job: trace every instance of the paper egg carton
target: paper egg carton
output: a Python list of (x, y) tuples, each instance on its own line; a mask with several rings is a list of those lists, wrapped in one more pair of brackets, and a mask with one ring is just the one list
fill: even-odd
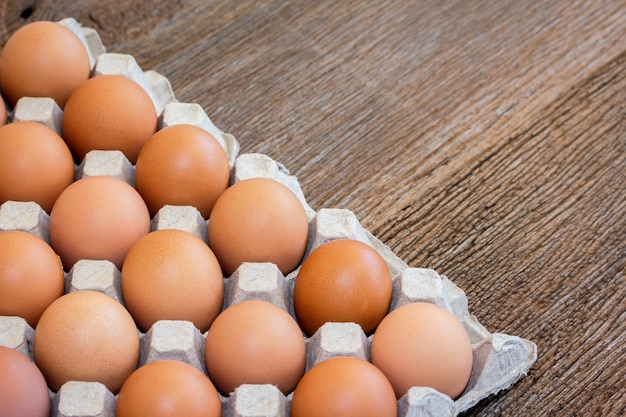
[[(300, 198), (309, 220), (309, 238), (307, 254), (327, 241), (340, 238), (351, 238), (367, 243), (377, 250), (385, 260), (393, 277), (392, 309), (410, 302), (425, 301), (444, 307), (459, 319), (467, 331), (473, 347), (473, 367), (469, 383), (464, 393), (455, 401), (431, 388), (413, 387), (398, 402), (399, 416), (455, 416), (486, 397), (510, 386), (527, 373), (537, 357), (536, 344), (516, 336), (489, 332), (469, 313), (467, 299), (463, 291), (447, 278), (430, 269), (410, 267), (361, 225), (353, 213), (344, 209), (325, 208), (315, 211), (308, 204), (297, 180), (283, 165), (262, 154), (239, 154), (238, 140), (216, 127), (199, 104), (178, 102), (168, 80), (154, 71), (143, 71), (131, 55), (106, 52), (96, 31), (82, 26), (72, 18), (66, 18), (59, 22), (75, 32), (88, 49), (94, 74), (119, 74), (134, 80), (148, 92), (158, 112), (160, 127), (186, 123), (204, 128), (220, 142), (229, 157), (232, 183), (254, 177), (272, 178), (288, 186)], [(283, 308), (295, 318), (292, 299), (297, 270), (285, 276), (271, 263), (245, 263), (230, 277), (225, 279), (224, 307), (249, 299), (266, 300)], [(141, 350), (140, 365), (162, 359), (177, 359), (188, 363), (205, 372), (204, 347), (206, 337), (188, 321), (163, 320), (155, 323), (149, 331), (140, 334)], [(356, 323), (327, 323), (306, 340), (307, 369), (330, 356), (347, 355), (369, 360), (370, 340)], [(51, 392), (53, 415), (81, 417), (114, 416), (116, 396), (98, 382), (69, 381), (56, 393)], [(288, 416), (292, 394), (285, 396), (273, 385), (241, 385), (230, 396), (221, 396), (224, 417)], [(110, 261), (80, 260), (66, 274), (66, 292), (90, 289), (106, 293), (123, 304), (120, 282), (120, 272)], [(35, 203), (7, 201), (0, 206), (0, 230), (25, 230), (49, 242), (48, 226), (50, 216)], [(111, 175), (134, 185), (134, 168), (120, 151), (91, 151), (76, 169), (76, 178), (98, 175)], [(193, 206), (164, 206), (152, 220), (152, 230), (174, 228), (190, 232), (207, 242), (207, 223)], [(37, 121), (61, 133), (62, 110), (49, 98), (22, 98), (10, 116), (11, 120)], [(0, 316), (0, 345), (12, 347), (33, 359), (32, 344), (34, 331), (22, 318)]]

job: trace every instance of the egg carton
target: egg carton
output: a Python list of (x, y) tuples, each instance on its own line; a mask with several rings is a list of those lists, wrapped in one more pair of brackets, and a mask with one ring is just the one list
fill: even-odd
[[(450, 280), (431, 269), (410, 267), (389, 248), (361, 225), (354, 213), (346, 209), (324, 208), (315, 211), (308, 204), (296, 177), (284, 166), (266, 155), (257, 153), (239, 154), (239, 144), (233, 136), (218, 129), (199, 104), (178, 102), (167, 79), (154, 71), (143, 71), (131, 55), (106, 52), (95, 30), (81, 25), (71, 17), (58, 21), (76, 33), (88, 49), (94, 74), (119, 74), (134, 80), (148, 92), (159, 115), (159, 128), (184, 123), (201, 127), (213, 135), (226, 151), (230, 162), (232, 183), (255, 177), (269, 178), (281, 182), (292, 190), (302, 203), (309, 221), (309, 240), (305, 256), (320, 245), (333, 239), (350, 238), (369, 244), (381, 254), (392, 275), (393, 290), (391, 310), (408, 303), (422, 301), (434, 303), (453, 313), (464, 326), (472, 342), (473, 364), (469, 382), (463, 394), (455, 400), (428, 387), (412, 387), (398, 402), (398, 417), (431, 416), (455, 416), (487, 397), (509, 387), (526, 374), (537, 358), (537, 346), (532, 342), (516, 336), (490, 332), (469, 313), (466, 294)], [(285, 276), (272, 263), (243, 263), (230, 278), (224, 278), (224, 308), (236, 303), (252, 299), (272, 302), (295, 316), (293, 305), (293, 289), (298, 269)], [(206, 337), (191, 322), (178, 320), (161, 320), (144, 333), (140, 332), (140, 365), (163, 359), (174, 359), (186, 362), (206, 373), (203, 351)], [(306, 370), (331, 356), (347, 355), (369, 360), (371, 340), (356, 323), (326, 323), (312, 336), (306, 338)], [(114, 416), (116, 397), (100, 382), (68, 381), (56, 393), (51, 391), (52, 415), (81, 417)], [(220, 395), (224, 417), (288, 416), (292, 394), (285, 395), (272, 385), (247, 385), (238, 386), (229, 396)], [(66, 292), (92, 290), (103, 292), (123, 304), (120, 282), (120, 271), (108, 260), (80, 260), (65, 275)], [(8, 201), (0, 206), (0, 230), (25, 230), (49, 242), (49, 215), (35, 203)], [(98, 175), (111, 175), (134, 185), (134, 167), (120, 151), (90, 151), (76, 169), (76, 179)], [(187, 231), (207, 242), (207, 222), (193, 206), (164, 206), (152, 219), (151, 230), (174, 228)], [(19, 100), (9, 116), (12, 121), (24, 120), (37, 121), (61, 133), (62, 111), (51, 98), (25, 98)], [(0, 316), (0, 345), (11, 347), (34, 359), (32, 349), (34, 331), (23, 318)]]

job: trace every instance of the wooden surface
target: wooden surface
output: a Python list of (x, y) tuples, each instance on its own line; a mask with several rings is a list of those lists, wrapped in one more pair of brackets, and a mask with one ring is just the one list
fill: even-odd
[(538, 359), (528, 375), (509, 389), (480, 402), (466, 416), (545, 415), (626, 416), (626, 170), (626, 4), (621, 1), (381, 1), (298, 1), (294, 0), (230, 1), (18, 1), (2, 4), (0, 42), (26, 21), (71, 17), (98, 30), (108, 51), (133, 54), (143, 69), (154, 69), (169, 78), (180, 101), (200, 103), (216, 125), (239, 140), (242, 152), (263, 152), (285, 165), (297, 177), (312, 208), (335, 207), (352, 209), (363, 224), (411, 266), (433, 268), (452, 279), (468, 295), (470, 310), (490, 331), (518, 335), (538, 344)]

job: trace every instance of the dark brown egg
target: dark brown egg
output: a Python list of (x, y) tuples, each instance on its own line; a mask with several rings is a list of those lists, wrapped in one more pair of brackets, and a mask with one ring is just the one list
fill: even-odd
[(324, 244), (312, 251), (303, 262), (295, 282), (294, 291), (294, 307), (299, 324), (310, 337), (326, 322), (353, 322), (359, 324), (366, 334), (372, 333), (389, 310), (392, 294), (392, 280), (388, 267), (380, 254), (370, 246), (360, 241), (349, 239), (337, 239)]

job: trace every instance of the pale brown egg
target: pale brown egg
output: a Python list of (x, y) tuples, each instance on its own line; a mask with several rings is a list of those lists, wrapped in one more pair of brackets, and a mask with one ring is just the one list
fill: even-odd
[(51, 409), (50, 397), (47, 385), (42, 373), (32, 361), (22, 353), (5, 346), (0, 346), (0, 417), (19, 417), (23, 416), (36, 417), (49, 417)]
[(357, 240), (349, 239), (338, 239), (326, 243), (313, 250), (303, 262), (296, 279), (294, 289), (294, 308), (298, 322), (308, 336), (312, 336), (325, 322), (353, 322), (359, 324), (366, 334), (371, 334), (389, 311), (392, 295), (392, 281), (390, 272), (382, 256), (370, 246)]
[(154, 105), (149, 95), (139, 84), (128, 78), (118, 75), (99, 75), (84, 82), (72, 92), (65, 107), (62, 123), (63, 136), (78, 164), (90, 150), (120, 150), (132, 164), (136, 163), (137, 157), (144, 143), (158, 130), (158, 116)]
[(222, 417), (222, 408), (218, 392), (210, 380), (204, 373), (185, 362), (174, 360), (159, 360), (144, 365), (132, 373), (124, 383), (117, 398), (115, 413), (116, 417), (136, 417), (143, 416), (158, 417), (181, 416), (188, 417)]
[(271, 303), (263, 301), (251, 300), (235, 304), (224, 310), (214, 321), (207, 334), (205, 349), (205, 359), (209, 376), (219, 391), (228, 396), (241, 384), (273, 384), (286, 395), (291, 392), (304, 372), (306, 363), (306, 350), (304, 338), (295, 320), (286, 311)]
[(49, 213), (55, 201), (62, 191), (74, 181), (75, 175), (75, 166), (71, 153), (62, 138), (52, 129), (36, 122), (26, 121), (10, 123), (0, 127), (0, 205), (8, 200), (19, 201), (33, 201), (40, 205), (45, 211)]
[(413, 386), (431, 387), (453, 399), (458, 398), (464, 390), (469, 380), (472, 368), (473, 351), (468, 335), (462, 324), (454, 315), (443, 308), (427, 302), (416, 302), (403, 305), (390, 312), (382, 321), (374, 334), (371, 345), (371, 362), (379, 368), (391, 382), (398, 398), (402, 396)]
[(102, 383), (113, 393), (117, 393), (125, 380), (138, 367), (140, 355), (139, 333), (131, 316), (121, 304), (108, 295), (95, 291), (83, 290), (66, 294), (54, 301), (43, 313), (35, 330), (33, 345), (36, 364), (41, 370), (50, 388), (56, 392), (66, 381), (94, 381)]
[(312, 367), (301, 379), (295, 389), (291, 404), (291, 417), (322, 417), (335, 416), (358, 417), (394, 417), (398, 414), (396, 398), (392, 386), (383, 373), (371, 363), (359, 358), (344, 356), (337, 356), (325, 360)]
[(205, 242), (191, 233), (175, 229), (164, 229), (154, 231), (142, 237), (131, 248), (124, 262), (121, 273), (121, 287), (125, 304), (141, 330), (146, 331), (158, 320), (190, 320), (202, 333), (206, 332), (215, 318), (221, 311), (224, 292), (224, 284), (220, 266), (215, 256)]
[(226, 153), (218, 141), (207, 131), (197, 126), (182, 124), (164, 128), (155, 133), (143, 146), (137, 159), (135, 173), (135, 188), (142, 195), (153, 217), (164, 205), (194, 206), (205, 219), (208, 218), (216, 200), (230, 184), (230, 167)]
[(0, 59), (0, 88), (12, 108), (21, 97), (49, 97), (54, 99), (59, 106), (63, 108), (70, 94), (82, 83), (90, 77), (91, 69), (88, 53), (80, 39), (69, 29), (56, 22), (44, 21), (38, 21), (23, 26), (10, 36), (3, 48)]
[(297, 267), (302, 259), (308, 243), (308, 220), (303, 206), (297, 197), (289, 188), (277, 181), (265, 178), (252, 178), (235, 183), (220, 195), (212, 210), (208, 227), (209, 245), (216, 255), (226, 276), (230, 276), (243, 262), (271, 262), (278, 266), (281, 272), (286, 275)]
[(141, 197), (132, 186), (122, 180), (108, 176), (95, 176), (81, 179), (68, 186), (59, 196), (50, 213), (49, 230), (51, 245), (60, 256), (67, 271), (80, 259), (111, 260), (120, 271), (126, 255), (134, 243), (140, 238), (150, 232), (150, 216), (147, 208)]
[(0, 316), (18, 316), (24, 318), (31, 327), (35, 328), (43, 311), (55, 300), (64, 294), (64, 272), (59, 258), (49, 245), (40, 238), (25, 231), (1, 231), (0, 236)]

